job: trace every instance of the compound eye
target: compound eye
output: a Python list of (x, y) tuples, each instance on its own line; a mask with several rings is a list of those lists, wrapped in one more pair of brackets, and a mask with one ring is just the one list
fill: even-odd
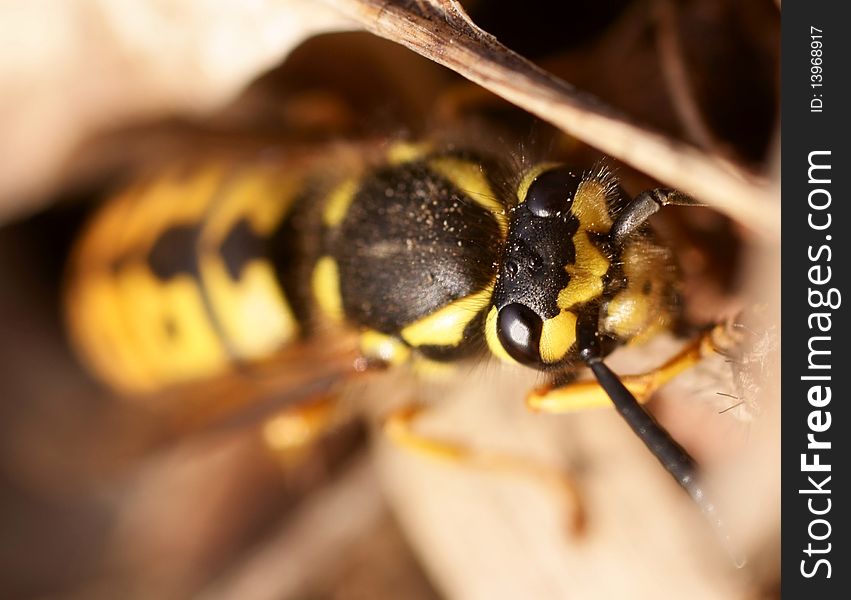
[(510, 303), (498, 311), (496, 327), (498, 339), (505, 350), (510, 356), (522, 364), (531, 365), (539, 364), (541, 361), (539, 347), (543, 323), (539, 316), (527, 306), (517, 303)]
[(582, 178), (566, 168), (555, 168), (542, 173), (535, 178), (530, 185), (527, 192), (525, 203), (533, 215), (540, 217), (551, 217), (570, 209), (576, 192)]

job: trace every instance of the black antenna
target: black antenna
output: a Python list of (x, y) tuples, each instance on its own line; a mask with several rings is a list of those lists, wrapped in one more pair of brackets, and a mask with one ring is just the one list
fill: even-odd
[(698, 469), (695, 461), (688, 453), (640, 404), (615, 373), (603, 362), (598, 335), (594, 324), (588, 323), (577, 327), (579, 350), (580, 357), (591, 370), (623, 418), (654, 456), (696, 503), (719, 537), (724, 547), (738, 568), (742, 568), (747, 561), (733, 547), (731, 540), (714, 504), (709, 498), (698, 477)]

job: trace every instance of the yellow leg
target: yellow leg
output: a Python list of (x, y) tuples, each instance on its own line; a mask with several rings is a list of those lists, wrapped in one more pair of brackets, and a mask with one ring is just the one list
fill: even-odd
[[(696, 365), (703, 358), (717, 350), (717, 345), (713, 340), (723, 326), (719, 326), (706, 332), (693, 341), (678, 354), (656, 369), (642, 374), (623, 376), (621, 380), (639, 402), (645, 403), (656, 390), (682, 372)], [(527, 406), (532, 410), (550, 413), (565, 413), (594, 408), (611, 406), (611, 402), (606, 393), (595, 380), (588, 380), (568, 384), (564, 386), (554, 388), (547, 386), (537, 388), (528, 394), (526, 400)]]
[(300, 464), (319, 441), (336, 427), (345, 422), (347, 415), (339, 407), (339, 397), (335, 395), (317, 396), (312, 399), (282, 410), (266, 419), (262, 424), (260, 431), (264, 445), (281, 463), (286, 468)]
[(296, 453), (312, 444), (337, 423), (337, 397), (331, 395), (317, 398), (299, 405), (285, 409), (265, 421), (262, 427), (262, 433), (264, 441), (268, 447), (274, 451), (287, 454)]
[(414, 420), (423, 414), (427, 407), (416, 403), (410, 403), (395, 410), (384, 420), (383, 431), (390, 441), (407, 450), (429, 458), (448, 462), (465, 467), (526, 477), (545, 485), (555, 493), (563, 504), (569, 517), (568, 524), (571, 533), (578, 535), (582, 532), (585, 522), (584, 508), (575, 482), (565, 473), (554, 467), (527, 458), (475, 449), (457, 442), (431, 437), (416, 433), (413, 429)]

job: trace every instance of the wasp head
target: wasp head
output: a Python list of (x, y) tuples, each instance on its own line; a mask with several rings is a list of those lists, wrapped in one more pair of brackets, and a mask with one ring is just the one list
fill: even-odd
[(539, 169), (518, 187), (518, 204), (511, 210), (508, 235), (488, 318), (488, 341), (492, 351), (503, 358), (509, 357), (522, 364), (540, 368), (562, 361), (575, 341), (576, 315), (560, 306), (559, 297), (571, 282), (570, 267), (576, 263), (575, 235), (581, 224), (573, 210), (574, 200), (583, 178), (566, 167), (556, 166)]

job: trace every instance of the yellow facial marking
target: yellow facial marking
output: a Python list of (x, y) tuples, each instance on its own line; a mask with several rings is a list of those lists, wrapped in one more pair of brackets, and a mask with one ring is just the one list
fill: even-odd
[(605, 233), (609, 231), (612, 225), (612, 220), (608, 213), (608, 202), (607, 187), (597, 179), (585, 179), (579, 185), (576, 192), (571, 211), (579, 219), (581, 228), (590, 231)]
[(433, 149), (432, 145), (428, 143), (397, 142), (390, 147), (387, 152), (387, 160), (390, 165), (398, 165), (418, 160), (430, 153)]
[(485, 335), (488, 346), (492, 354), (504, 362), (513, 363), (517, 363), (504, 349), (498, 338), (497, 331), (497, 316), (498, 312), (495, 306), (490, 309), (486, 318), (485, 329)]
[(470, 161), (454, 158), (444, 158), (431, 159), (428, 164), (431, 169), (444, 177), (465, 193), (468, 197), (491, 213), (497, 221), (503, 238), (507, 235), (508, 227), (508, 219), (505, 207), (498, 201), (488, 181), (483, 172), (481, 165)]
[(395, 365), (402, 364), (408, 361), (411, 353), (410, 348), (395, 337), (372, 330), (366, 330), (360, 334), (360, 347), (361, 351), (366, 357), (380, 360), (386, 363)]
[(529, 187), (536, 178), (544, 172), (553, 168), (560, 166), (558, 163), (550, 162), (538, 164), (528, 171), (522, 178), (518, 186), (517, 193), (517, 198), (519, 203), (525, 202)]
[(493, 282), (488, 287), (481, 291), (457, 300), (430, 315), (426, 316), (402, 329), (401, 336), (408, 344), (415, 347), (427, 345), (448, 346), (457, 346), (463, 339), (463, 334), (466, 327), (488, 304), (493, 290)]
[(540, 353), (542, 360), (546, 363), (555, 363), (563, 358), (576, 339), (576, 328), (577, 316), (571, 311), (562, 311), (554, 318), (544, 319), (540, 343)]
[(329, 317), (338, 322), (343, 322), (344, 316), (339, 278), (339, 270), (336, 262), (333, 258), (326, 256), (318, 260), (312, 274), (312, 288), (314, 296), (322, 311)]
[(600, 296), (603, 291), (603, 283), (602, 278), (608, 270), (611, 262), (593, 244), (584, 230), (580, 227), (573, 237), (576, 259), (574, 263), (565, 267), (571, 278), (567, 286), (560, 291), (556, 304), (562, 309), (569, 309), (577, 305), (591, 300)]
[(353, 178), (346, 180), (337, 186), (329, 195), (326, 202), (323, 213), (323, 223), (329, 227), (336, 227), (342, 222), (350, 205), (353, 200), (358, 188), (357, 180)]

